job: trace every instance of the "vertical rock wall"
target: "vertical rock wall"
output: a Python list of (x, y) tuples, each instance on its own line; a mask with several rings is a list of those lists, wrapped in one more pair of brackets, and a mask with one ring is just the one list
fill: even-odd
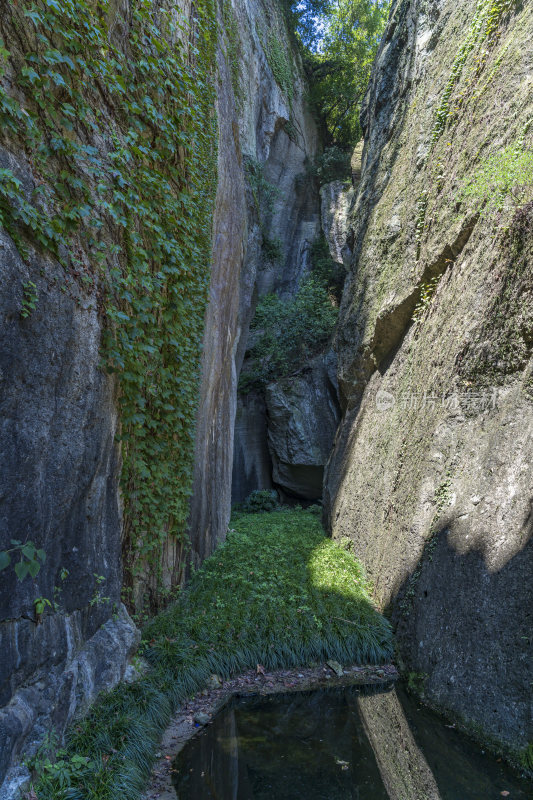
[(477, 727), (479, 735), (519, 751), (533, 738), (531, 701), (533, 578), (532, 548), (533, 434), (532, 202), (530, 185), (516, 212), (509, 193), (501, 208), (493, 206), (493, 170), (475, 198), (461, 198), (461, 190), (488, 160), (511, 146), (531, 150), (532, 3), (509, 3), (396, 0), (375, 65), (362, 116), (365, 138), (361, 182), (351, 223), (354, 255), (342, 302), (337, 347), (344, 416), (326, 476), (327, 518), (334, 538), (350, 537), (374, 584), (379, 604), (393, 613), (405, 670), (419, 673), (428, 700)]
[[(204, 559), (225, 536), (230, 515), (233, 463), (241, 491), (248, 493), (252, 475), (265, 477), (269, 474), (268, 456), (260, 430), (256, 434), (257, 404), (241, 401), (234, 447), (238, 379), (247, 343), (249, 325), (258, 295), (275, 290), (294, 292), (300, 276), (308, 269), (310, 244), (316, 236), (318, 225), (318, 196), (310, 191), (305, 164), (314, 157), (318, 145), (316, 128), (305, 102), (305, 83), (299, 56), (291, 45), (280, 6), (272, 0), (255, 3), (237, 0), (222, 7), (218, 99), (219, 139), (219, 180), (215, 216), (210, 301), (206, 319), (197, 433), (195, 472), (190, 524), (191, 540), (195, 560)], [(271, 210), (259, 205), (250, 185), (248, 164), (260, 169), (263, 177), (276, 191)], [(268, 229), (268, 236), (279, 243), (279, 259), (268, 258), (264, 245), (264, 234)], [(281, 61), (290, 67), (290, 81), (285, 84), (280, 73), (280, 59), (276, 47), (283, 53)], [(254, 428), (253, 440), (246, 435)]]
[[(0, 234), (1, 289), (0, 294), (0, 324), (2, 347), (0, 354), (0, 486), (0, 549), (8, 549), (12, 539), (33, 542), (46, 553), (46, 561), (37, 576), (19, 581), (11, 567), (0, 574), (0, 796), (7, 798), (20, 779), (18, 770), (6, 774), (26, 746), (48, 728), (60, 735), (74, 714), (88, 705), (101, 690), (117, 683), (137, 642), (136, 628), (120, 605), (121, 578), (120, 535), (121, 512), (119, 495), (120, 453), (115, 439), (118, 423), (114, 380), (99, 370), (101, 326), (96, 293), (80, 291), (58, 264), (34, 251), (24, 263), (10, 238), (3, 230)], [(30, 191), (34, 180), (23, 157), (0, 151), (1, 166), (14, 170)], [(21, 318), (24, 282), (35, 282), (38, 298), (35, 310), (26, 318)], [(35, 613), (34, 599), (41, 596), (59, 604), (55, 614), (47, 610), (40, 622)]]

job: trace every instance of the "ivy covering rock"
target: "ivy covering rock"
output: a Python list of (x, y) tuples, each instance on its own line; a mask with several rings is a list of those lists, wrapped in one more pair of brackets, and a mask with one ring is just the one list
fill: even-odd
[[(102, 364), (119, 378), (123, 448), (122, 490), (125, 500), (125, 547), (130, 573), (151, 569), (156, 573), (160, 550), (166, 538), (184, 536), (191, 481), (199, 360), (210, 269), (211, 221), (215, 184), (216, 121), (213, 111), (213, 74), (216, 39), (216, 15), (213, 0), (195, 2), (193, 33), (176, 1), (156, 5), (149, 0), (131, 2), (131, 19), (123, 21), (110, 0), (35, 0), (22, 0), (0, 20), (0, 123), (2, 145), (17, 146), (27, 154), (28, 176), (6, 168), (0, 170), (0, 221), (26, 260), (34, 250), (43, 250), (63, 264), (66, 288), (71, 281), (97, 295), (107, 322), (102, 348)], [(39, 299), (25, 287), (21, 316), (29, 317)]]

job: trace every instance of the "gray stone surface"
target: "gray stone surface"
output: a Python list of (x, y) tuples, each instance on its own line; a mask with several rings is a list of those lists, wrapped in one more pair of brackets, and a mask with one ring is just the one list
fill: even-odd
[(320, 187), (321, 226), (329, 246), (331, 257), (336, 263), (341, 264), (349, 260), (350, 253), (347, 247), (348, 227), (348, 215), (354, 196), (354, 187), (341, 181), (332, 181)]
[(241, 335), (241, 283), (246, 241), (247, 211), (242, 153), (237, 130), (237, 109), (232, 87), (230, 69), (225, 52), (226, 43), (222, 39), (217, 52), (218, 77), (217, 110), (219, 136), (218, 149), (218, 180), (213, 227), (213, 258), (211, 270), (210, 292), (204, 331), (200, 389), (195, 448), (195, 466), (190, 517), (190, 533), (194, 559), (199, 564), (225, 537), (229, 520), (231, 501), (231, 472), (233, 460), (233, 425), (236, 409), (236, 386), (237, 382), (236, 353)]
[[(129, 620), (118, 626), (109, 619), (119, 606), (122, 580), (121, 556), (120, 451), (115, 438), (118, 430), (115, 380), (100, 369), (100, 342), (102, 331), (98, 288), (83, 289), (57, 262), (30, 249), (24, 262), (10, 237), (2, 230), (0, 234), (0, 337), (0, 550), (10, 549), (12, 539), (33, 543), (44, 551), (47, 559), (35, 578), (17, 579), (12, 565), (0, 574), (0, 782), (26, 748), (53, 725), (60, 736), (69, 719), (99, 690), (113, 685), (126, 664), (126, 639), (133, 641), (135, 628)], [(14, 171), (29, 196), (35, 182), (24, 157), (0, 149), (0, 167)], [(31, 281), (36, 285), (36, 307), (25, 319), (21, 315), (25, 284)], [(35, 619), (34, 600), (40, 596), (57, 603), (57, 609), (46, 608), (41, 620)], [(71, 674), (72, 662), (81, 653), (78, 667), (88, 674), (81, 682)], [(116, 630), (116, 643), (107, 637), (105, 647), (99, 643), (103, 626)], [(107, 601), (97, 603), (98, 591)], [(8, 796), (6, 787), (0, 790), (2, 798)]]
[[(29, 772), (17, 763), (20, 756), (34, 753), (44, 734), (51, 731), (60, 739), (67, 725), (75, 716), (83, 713), (94, 701), (100, 692), (111, 689), (123, 678), (127, 662), (139, 644), (140, 634), (121, 605), (116, 615), (103, 624), (89, 640), (84, 641), (82, 631), (83, 615), (78, 611), (67, 616), (53, 615), (55, 628), (51, 634), (57, 637), (57, 643), (61, 646), (61, 634), (68, 644), (66, 656), (59, 661), (59, 646), (55, 654), (57, 663), (49, 663), (48, 669), (16, 691), (7, 705), (0, 710), (0, 795), (3, 800), (17, 800), (22, 789), (27, 788)], [(21, 660), (27, 656), (23, 648), (18, 655)], [(49, 646), (48, 653), (54, 649)]]
[[(413, 2), (395, 2), (373, 73), (362, 116), (365, 138), (361, 181), (352, 217), (354, 257), (343, 295), (337, 341), (340, 386), (344, 416), (327, 471), (325, 488), (326, 516), (334, 538), (350, 537), (374, 584), (377, 602), (390, 610), (397, 629), (400, 657), (406, 670), (426, 674), (424, 696), (450, 714), (475, 725), (478, 735), (520, 749), (533, 739), (531, 691), (533, 676), (533, 563), (531, 554), (533, 481), (532, 318), (532, 204), (515, 217), (510, 209), (498, 218), (468, 203), (457, 205), (458, 190), (472, 172), (472, 165), (523, 135), (533, 110), (528, 78), (532, 69), (530, 9), (520, 5), (504, 17), (494, 41), (481, 45), (487, 55), (478, 70), (478, 48), (467, 59), (449, 106), (456, 110), (432, 150), (430, 144), (437, 109), (457, 53), (472, 23), (476, 2)], [(437, 277), (438, 287), (414, 320), (412, 316), (425, 284)], [(417, 236), (421, 197), (428, 199), (425, 218)], [(530, 131), (524, 145), (532, 145)]]
[[(190, 524), (193, 556), (198, 563), (225, 538), (230, 515), (232, 476), (234, 465), (234, 429), (237, 410), (237, 381), (247, 345), (249, 325), (258, 295), (277, 288), (287, 292), (295, 292), (299, 278), (309, 266), (309, 249), (319, 225), (318, 196), (310, 194), (304, 177), (306, 160), (314, 156), (318, 144), (316, 127), (305, 101), (305, 83), (299, 55), (293, 51), (293, 104), (277, 84), (267, 57), (268, 36), (274, 33), (289, 51), (289, 44), (280, 6), (268, 0), (252, 3), (242, 0), (234, 0), (232, 7), (238, 26), (239, 97), (235, 98), (226, 34), (219, 41), (218, 66), (219, 180), (215, 212), (210, 299), (206, 317), (196, 445), (195, 468)], [(245, 162), (250, 158), (262, 165), (265, 178), (279, 190), (272, 213), (260, 219), (252, 193), (245, 179)], [(281, 257), (279, 263), (269, 262), (262, 247), (261, 225), (268, 227), (269, 238), (281, 240)], [(254, 459), (255, 442), (244, 443), (241, 436), (235, 456), (238, 469)], [(289, 137), (286, 127), (290, 119), (297, 133), (295, 142)], [(235, 485), (247, 483), (245, 475), (235, 478)]]
[(272, 464), (268, 446), (267, 431), (267, 421), (265, 401), (261, 394), (254, 392), (244, 395), (239, 395), (237, 401), (237, 411), (235, 420), (234, 457), (232, 479), (232, 503), (242, 502), (253, 490), (272, 489)]
[(268, 415), (268, 441), (273, 467), (273, 481), (288, 493), (304, 499), (315, 500), (322, 497), (323, 470), (330, 454), (340, 417), (336, 376), (336, 359), (331, 351), (314, 359), (298, 374), (268, 385), (266, 389), (266, 404)]

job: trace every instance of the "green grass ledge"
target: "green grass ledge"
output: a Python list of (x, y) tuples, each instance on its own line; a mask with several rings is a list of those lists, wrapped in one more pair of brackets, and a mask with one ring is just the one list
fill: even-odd
[(285, 509), (268, 513), (235, 514), (226, 540), (194, 575), (187, 588), (170, 607), (145, 625), (141, 653), (151, 667), (134, 684), (123, 684), (100, 699), (85, 718), (69, 729), (65, 750), (60, 752), (55, 763), (40, 755), (34, 764), (36, 775), (34, 790), (39, 800), (136, 800), (147, 783), (162, 734), (180, 703), (203, 687), (213, 672), (226, 679), (261, 663), (268, 670), (308, 665), (313, 662), (334, 659), (341, 663), (380, 664), (392, 659), (393, 647), (391, 628), (387, 620), (375, 609), (362, 567), (352, 555), (326, 537), (314, 510)]

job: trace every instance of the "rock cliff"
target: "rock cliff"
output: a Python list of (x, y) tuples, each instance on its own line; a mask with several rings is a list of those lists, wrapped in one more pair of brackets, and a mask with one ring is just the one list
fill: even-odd
[(349, 537), (366, 566), (382, 608), (388, 608), (395, 623), (403, 666), (422, 680), (426, 699), (475, 728), (480, 736), (520, 751), (533, 736), (531, 711), (533, 574), (532, 552), (533, 444), (532, 346), (532, 222), (531, 183), (513, 196), (520, 179), (518, 165), (531, 148), (532, 3), (436, 0), (396, 0), (373, 72), (362, 115), (365, 140), (361, 180), (352, 217), (353, 258), (342, 301), (337, 344), (343, 418), (325, 480), (327, 519), (334, 539)]
[[(126, 76), (141, 86), (143, 80), (136, 68), (158, 37), (158, 59), (151, 60), (152, 69), (166, 68), (171, 42), (176, 53), (191, 43), (183, 31), (182, 42), (168, 28), (152, 26), (140, 46), (137, 31), (151, 21), (148, 3), (134, 16), (127, 0), (99, 4), (98, 15), (84, 3), (0, 4), (0, 265), (3, 280), (0, 295), (0, 446), (1, 450), (0, 543), (2, 562), (0, 589), (0, 795), (8, 800), (29, 774), (15, 765), (49, 732), (61, 739), (67, 725), (103, 692), (121, 681), (140, 636), (122, 604), (124, 516), (135, 517), (135, 498), (119, 491), (125, 452), (118, 439), (125, 434), (123, 368), (120, 378), (101, 367), (110, 357), (104, 341), (115, 330), (112, 318), (126, 263), (131, 277), (143, 256), (138, 235), (143, 229), (140, 173), (152, 155), (157, 162), (161, 138), (132, 159), (133, 126), (142, 140), (149, 125), (141, 107), (128, 105), (133, 96), (124, 91)], [(165, 326), (154, 317), (151, 302), (158, 292), (146, 269), (143, 281), (132, 281), (129, 292), (130, 316), (122, 306), (120, 329), (125, 335), (138, 288), (143, 295), (150, 338)], [(153, 269), (161, 218), (153, 225), (165, 202), (150, 185), (150, 244)], [(164, 233), (165, 267), (169, 266), (171, 237)], [(145, 81), (144, 101), (150, 116), (154, 107)], [(132, 215), (128, 192), (134, 183), (136, 209)], [(137, 315), (135, 339), (142, 341), (141, 315)], [(32, 573), (15, 575), (24, 558)], [(180, 161), (167, 159), (176, 179)], [(28, 560), (35, 546), (41, 554), (37, 562)], [(176, 182), (166, 198), (176, 200)], [(159, 187), (165, 180), (156, 166)], [(161, 315), (165, 303), (155, 301)]]
[[(60, 736), (76, 712), (85, 709), (98, 693), (118, 683), (138, 642), (138, 632), (121, 604), (122, 573), (121, 554), (120, 448), (115, 439), (119, 424), (115, 380), (100, 369), (100, 344), (103, 326), (97, 292), (79, 288), (57, 261), (35, 250), (23, 261), (10, 235), (0, 230), (1, 289), (0, 294), (0, 324), (2, 343), (0, 358), (0, 484), (0, 549), (10, 549), (12, 540), (36, 543), (47, 555), (39, 574), (19, 582), (12, 567), (0, 573), (0, 796), (8, 799), (26, 773), (10, 768), (29, 744), (52, 728)], [(24, 154), (0, 148), (0, 167), (16, 174), (30, 196), (36, 184)], [(37, 305), (30, 315), (23, 317), (24, 287), (33, 283)], [(40, 596), (57, 605), (39, 619), (33, 602)]]
[[(318, 227), (318, 195), (307, 190), (306, 160), (313, 157), (318, 145), (314, 122), (305, 104), (303, 70), (277, 2), (237, 2), (188, 4), (157, 17), (144, 38), (131, 36), (135, 28), (153, 22), (148, 4), (135, 14), (127, 1), (104, 3), (89, 37), (76, 38), (92, 12), (87, 4), (41, 5), (28, 16), (25, 5), (2, 9), (0, 61), (2, 132), (0, 159), (1, 262), (3, 274), (0, 314), (4, 347), (0, 359), (2, 478), (0, 550), (9, 550), (11, 539), (34, 542), (47, 556), (36, 578), (18, 581), (12, 567), (2, 572), (0, 631), (0, 793), (7, 798), (25, 776), (15, 764), (52, 727), (60, 738), (67, 724), (97, 696), (121, 680), (139, 635), (120, 603), (123, 578), (121, 543), (128, 569), (129, 600), (134, 606), (155, 605), (184, 578), (184, 537), (163, 536), (176, 522), (167, 505), (186, 506), (190, 453), (181, 453), (192, 438), (190, 386), (195, 391), (196, 318), (203, 313), (209, 262), (199, 237), (209, 238), (209, 190), (212, 107), (205, 112), (203, 130), (194, 119), (208, 100), (207, 81), (214, 78), (218, 127), (218, 178), (213, 225), (213, 259), (205, 324), (195, 445), (195, 473), (189, 519), (193, 558), (199, 563), (225, 536), (229, 519), (237, 382), (256, 296), (277, 286), (289, 292), (308, 267), (309, 248)], [(87, 205), (79, 212), (99, 222), (98, 247), (106, 252), (95, 271), (90, 248), (82, 238), (75, 241), (76, 270), (65, 269), (66, 244), (47, 249), (50, 225), (28, 210), (39, 190), (49, 191), (61, 169), (62, 180), (71, 180), (69, 202), (81, 185)], [(102, 370), (103, 338), (118, 329), (125, 337), (133, 319), (132, 338), (144, 347), (117, 377)], [(77, 128), (66, 115), (48, 119), (40, 150), (48, 155), (36, 168), (18, 102), (79, 116)], [(167, 272), (177, 206), (164, 206), (180, 202), (182, 258), (186, 253), (181, 287), (167, 285), (159, 297), (157, 284)], [(167, 185), (156, 162), (157, 189), (151, 184), (147, 204), (139, 198), (147, 158), (168, 146), (162, 162), (175, 172)], [(140, 237), (134, 240), (139, 254), (166, 252), (161, 272), (152, 264), (139, 276), (133, 239), (148, 219), (150, 247), (143, 251)], [(128, 440), (120, 404), (137, 369), (142, 387), (134, 392), (134, 436)], [(33, 24), (51, 38), (51, 50), (42, 57), (59, 65), (47, 83), (35, 70), (41, 68)], [(25, 247), (16, 249), (20, 207), (42, 226)], [(167, 401), (146, 428), (145, 410), (157, 408), (168, 364), (174, 365), (176, 381)], [(187, 95), (188, 137), (182, 138), (178, 127), (165, 139), (180, 100), (180, 86)], [(147, 443), (164, 456), (138, 460), (128, 478), (121, 466)], [(173, 412), (180, 417), (168, 438), (175, 462), (164, 467), (165, 444), (161, 436)], [(134, 278), (116, 318), (105, 313), (127, 283), (121, 279), (132, 269)], [(160, 512), (155, 542), (153, 519), (139, 528), (143, 498)], [(61, 231), (67, 209), (42, 206)], [(160, 70), (179, 82), (161, 100)], [(77, 149), (66, 166), (53, 160), (74, 141)], [(210, 60), (211, 34), (218, 20), (219, 32), (213, 73)], [(190, 74), (198, 84), (206, 81), (192, 112)], [(129, 69), (135, 70), (131, 94), (121, 91)], [(40, 596), (50, 602), (40, 619), (33, 601)], [(136, 146), (134, 128), (151, 141), (148, 149)], [(96, 73), (88, 85), (78, 86), (90, 64)], [(156, 476), (151, 467), (166, 469), (172, 486)], [(173, 12), (185, 18), (183, 29), (173, 27)], [(144, 75), (142, 103), (134, 102)], [(196, 207), (190, 203), (192, 187), (197, 187)], [(164, 343), (152, 341), (159, 330), (166, 339)], [(105, 203), (98, 201), (98, 192), (108, 192)], [(195, 73), (195, 58), (206, 60)], [(86, 57), (77, 61), (78, 43)], [(132, 210), (129, 189), (136, 192)]]
[(237, 397), (238, 380), (248, 341), (249, 325), (258, 297), (273, 291), (290, 294), (296, 291), (300, 277), (309, 269), (310, 247), (319, 230), (319, 197), (305, 166), (315, 156), (319, 143), (315, 124), (305, 101), (306, 86), (299, 54), (292, 45), (280, 6), (274, 2), (247, 3), (239, 0), (225, 5), (221, 13), (222, 32), (218, 61), (219, 179), (215, 212), (210, 299), (206, 319), (196, 445), (195, 472), (190, 524), (192, 548), (197, 560), (204, 558), (225, 536), (230, 515), (232, 472), (234, 476), (233, 499), (242, 499), (253, 489), (270, 487), (270, 469), (261, 399)]

